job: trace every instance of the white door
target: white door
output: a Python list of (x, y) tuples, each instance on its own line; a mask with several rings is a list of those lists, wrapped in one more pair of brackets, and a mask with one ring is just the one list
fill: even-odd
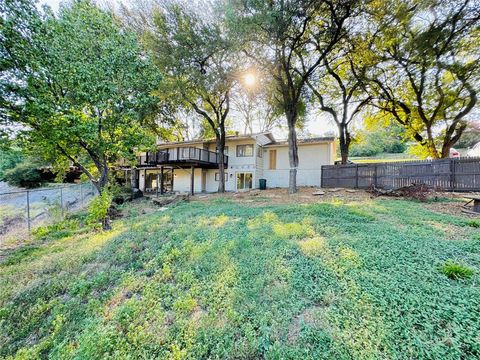
[(236, 173), (237, 192), (238, 191), (247, 190), (252, 189), (253, 181), (253, 174), (250, 172), (242, 172), (240, 173)]

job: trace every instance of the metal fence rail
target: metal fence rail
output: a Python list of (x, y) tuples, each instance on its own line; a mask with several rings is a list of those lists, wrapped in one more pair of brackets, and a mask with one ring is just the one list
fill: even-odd
[(91, 183), (86, 183), (28, 190), (14, 191), (0, 193), (0, 246), (5, 241), (13, 238), (20, 239), (29, 235), (37, 227), (58, 221), (64, 218), (68, 214), (76, 212), (86, 207), (89, 203), (97, 194), (96, 188)]
[(395, 189), (413, 184), (423, 184), (447, 191), (480, 191), (480, 157), (466, 157), (468, 158), (429, 160), (424, 160), (400, 162), (335, 165), (322, 166), (321, 179), (322, 187), (327, 188), (337, 187), (352, 188), (367, 188), (374, 187), (388, 189)]

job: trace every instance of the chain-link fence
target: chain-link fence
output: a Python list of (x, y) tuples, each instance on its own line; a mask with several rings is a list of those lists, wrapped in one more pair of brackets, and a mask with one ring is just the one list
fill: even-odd
[(26, 238), (37, 227), (58, 221), (64, 218), (67, 214), (76, 212), (87, 206), (91, 199), (97, 195), (97, 190), (91, 183), (83, 183), (54, 187), (17, 191), (12, 191), (0, 193), (0, 245), (11, 238), (12, 240)]

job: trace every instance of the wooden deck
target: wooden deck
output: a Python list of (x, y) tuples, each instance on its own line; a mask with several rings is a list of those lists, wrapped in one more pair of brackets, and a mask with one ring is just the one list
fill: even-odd
[[(221, 160), (220, 154), (212, 151), (191, 147), (178, 147), (176, 148), (163, 149), (156, 152), (148, 152), (146, 155), (137, 157), (137, 167), (150, 167), (169, 166), (189, 168), (193, 167), (202, 168), (211, 168), (213, 169), (218, 168)], [(226, 168), (228, 165), (228, 156), (224, 155), (223, 160)]]

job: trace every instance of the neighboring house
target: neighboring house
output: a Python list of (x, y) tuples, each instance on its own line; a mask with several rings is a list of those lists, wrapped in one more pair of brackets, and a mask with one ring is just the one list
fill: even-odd
[[(145, 192), (158, 191), (162, 193), (171, 191), (182, 192), (216, 192), (218, 188), (219, 174), (218, 167), (220, 157), (216, 150), (215, 140), (196, 140), (190, 141), (158, 144), (158, 152), (143, 153), (138, 160), (137, 170), (133, 172), (134, 176), (132, 182), (134, 186)], [(289, 177), (289, 170), (288, 145), (286, 141), (277, 142), (271, 133), (258, 133), (260, 134), (227, 136), (224, 161), (225, 165), (225, 185), (226, 191), (241, 191), (259, 187), (259, 179), (267, 179), (267, 187), (288, 187)], [(297, 173), (297, 186), (321, 186), (321, 166), (333, 164), (335, 153), (335, 143), (333, 137), (298, 140), (298, 147), (299, 165)]]

